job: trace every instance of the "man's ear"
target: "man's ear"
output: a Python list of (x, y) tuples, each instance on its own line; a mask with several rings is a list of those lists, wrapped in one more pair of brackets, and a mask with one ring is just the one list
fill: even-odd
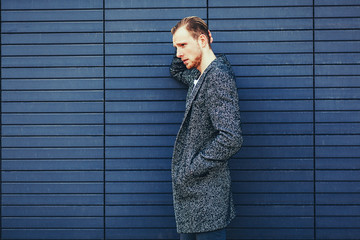
[(213, 38), (211, 33), (210, 30), (208, 30), (210, 41), (211, 44), (213, 42)]
[(199, 45), (203, 48), (207, 45), (209, 44), (207, 38), (204, 34), (201, 34), (198, 39), (199, 43)]

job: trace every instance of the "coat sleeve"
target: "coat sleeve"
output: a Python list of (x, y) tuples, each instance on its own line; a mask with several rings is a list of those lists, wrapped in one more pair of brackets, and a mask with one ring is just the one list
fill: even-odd
[(192, 161), (191, 171), (191, 175), (201, 175), (207, 172), (212, 168), (216, 167), (226, 161), (240, 149), (243, 141), (240, 123), (240, 114), (236, 84), (233, 76), (227, 72), (219, 71), (220, 72), (210, 73), (208, 77), (207, 96), (206, 107), (211, 120), (212, 125), (215, 130), (215, 134), (210, 138), (194, 158)]
[(170, 68), (170, 75), (176, 80), (183, 83), (189, 87), (193, 82), (193, 81), (199, 77), (200, 73), (197, 69), (187, 69), (185, 65), (183, 63), (181, 59), (174, 56)]

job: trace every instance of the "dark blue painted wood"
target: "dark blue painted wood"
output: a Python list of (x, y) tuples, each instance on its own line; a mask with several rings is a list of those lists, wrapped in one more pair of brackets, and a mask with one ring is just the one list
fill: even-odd
[(228, 239), (357, 239), (359, 234), (359, 123), (359, 74), (359, 33), (360, 3), (355, 0), (288, 0), (247, 0), (153, 1), (79, 0), (68, 2), (58, 0), (48, 1), (2, 0), (1, 108), (2, 112), (2, 239), (177, 239), (172, 205), (170, 169), (173, 143), (181, 122), (185, 106), (186, 88), (169, 77), (168, 67), (174, 52), (170, 29), (179, 19), (188, 15), (196, 15), (207, 18), (214, 37), (213, 49), (217, 53), (225, 53), (232, 64), (236, 75), (242, 116), (244, 139), (243, 149), (230, 160), (235, 201), (238, 216), (229, 229)]

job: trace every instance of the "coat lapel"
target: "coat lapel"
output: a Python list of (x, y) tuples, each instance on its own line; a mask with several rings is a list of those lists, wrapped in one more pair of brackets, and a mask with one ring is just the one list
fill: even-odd
[(185, 120), (189, 112), (198, 92), (202, 85), (205, 80), (207, 73), (211, 68), (211, 67), (216, 60), (214, 60), (206, 69), (200, 77), (200, 78), (195, 87), (191, 87), (190, 92), (188, 98), (186, 102), (186, 108), (184, 116), (184, 120), (183, 121)]

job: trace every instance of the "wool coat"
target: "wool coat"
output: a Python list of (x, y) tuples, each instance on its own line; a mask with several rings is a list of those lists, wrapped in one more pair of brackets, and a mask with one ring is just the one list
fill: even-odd
[(200, 77), (196, 85), (193, 84), (200, 74), (198, 70), (194, 69), (188, 70), (179, 58), (174, 57), (170, 69), (171, 76), (189, 87), (186, 102), (185, 114), (175, 142), (172, 163), (173, 201), (178, 233), (195, 233), (212, 231), (226, 227), (235, 216), (234, 208), (231, 190), (231, 181), (228, 163), (229, 158), (239, 150), (242, 144), (242, 139), (240, 123), (240, 115), (237, 90), (234, 74), (228, 61), (225, 56), (221, 55), (216, 58), (206, 69)]

